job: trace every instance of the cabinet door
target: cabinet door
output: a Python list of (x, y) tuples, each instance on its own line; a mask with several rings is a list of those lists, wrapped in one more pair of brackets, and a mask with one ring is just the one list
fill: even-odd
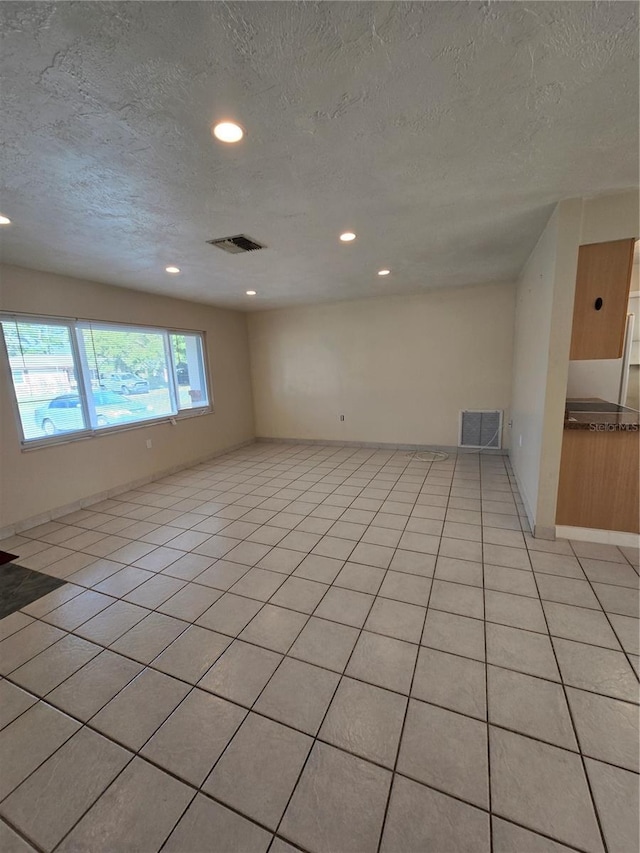
[(584, 245), (579, 248), (570, 357), (571, 360), (603, 359), (616, 359), (622, 356), (633, 259), (634, 239), (616, 241)]

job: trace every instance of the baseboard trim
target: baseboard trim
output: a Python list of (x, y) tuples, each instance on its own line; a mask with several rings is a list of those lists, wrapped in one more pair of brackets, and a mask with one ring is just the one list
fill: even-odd
[(183, 464), (178, 465), (167, 468), (148, 476), (127, 482), (111, 489), (96, 493), (66, 505), (54, 508), (37, 516), (33, 516), (0, 529), (0, 540), (4, 539), (36, 526), (59, 518), (81, 509), (89, 507), (94, 504), (171, 475), (207, 462), (213, 459), (236, 451), (242, 448), (256, 443), (256, 439), (252, 438)]
[(551, 541), (555, 540), (557, 535), (555, 527), (548, 527), (539, 525), (535, 525), (533, 529), (533, 537), (537, 539), (542, 539)]
[(460, 455), (472, 455), (480, 453), (488, 455), (508, 456), (508, 451), (504, 449), (471, 450), (454, 446), (428, 444), (405, 444), (382, 442), (361, 442), (337, 440), (284, 437), (256, 436), (256, 442), (261, 443), (291, 444), (348, 447), (372, 449), (414, 451), (440, 451)]
[(560, 525), (556, 525), (556, 537), (561, 538), (603, 544), (609, 544), (623, 547), (640, 548), (640, 534), (628, 532), (597, 529)]

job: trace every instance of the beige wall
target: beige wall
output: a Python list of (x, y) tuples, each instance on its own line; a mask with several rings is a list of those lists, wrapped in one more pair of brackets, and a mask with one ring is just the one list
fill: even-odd
[(419, 296), (379, 298), (253, 313), (249, 319), (249, 333), (257, 436), (270, 437), (456, 446), (460, 408), (504, 409), (507, 424), (511, 377), (514, 288), (509, 283), (477, 287), (434, 290)]
[[(0, 310), (163, 326), (205, 331), (215, 410), (212, 414), (178, 420), (175, 426), (163, 423), (27, 451), (21, 450), (11, 397), (9, 369), (4, 355), (0, 359), (0, 530), (86, 498), (176, 466), (184, 465), (253, 438), (254, 431), (246, 321), (246, 315), (203, 305), (15, 267), (0, 267)], [(152, 439), (153, 447), (146, 449), (147, 438)]]

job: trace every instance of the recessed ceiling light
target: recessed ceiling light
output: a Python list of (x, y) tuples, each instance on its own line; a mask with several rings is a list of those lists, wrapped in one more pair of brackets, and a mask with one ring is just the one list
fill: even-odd
[(11, 220), (7, 217), (5, 216), (0, 214), (0, 225), (7, 225), (11, 223)]
[(220, 141), (227, 143), (235, 143), (241, 140), (245, 134), (243, 130), (237, 123), (225, 121), (215, 125), (213, 129), (213, 135)]
[(254, 296), (256, 295), (256, 291), (252, 290), (248, 290), (247, 292), (246, 290), (246, 295), (250, 296)]
[(175, 266), (167, 266), (165, 269), (166, 272), (172, 274), (176, 274), (180, 273), (180, 268), (179, 268)]
[(342, 234), (341, 234), (339, 239), (344, 242), (350, 242), (356, 239), (356, 234), (352, 232), (346, 232)]
[(390, 274), (390, 270), (388, 269), (382, 269), (377, 272), (378, 276), (386, 276)]

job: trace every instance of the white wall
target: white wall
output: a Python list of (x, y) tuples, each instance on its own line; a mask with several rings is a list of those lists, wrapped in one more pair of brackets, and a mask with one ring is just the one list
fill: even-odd
[(567, 391), (567, 398), (589, 398), (596, 397), (611, 402), (617, 402), (619, 394), (623, 359), (602, 359), (600, 360), (583, 360), (570, 362)]
[(507, 424), (511, 378), (514, 289), (509, 283), (488, 286), (434, 290), (418, 296), (381, 298), (269, 311), (250, 315), (249, 330), (257, 436), (270, 437), (456, 446), (460, 408), (504, 409)]
[[(16, 267), (0, 267), (0, 310), (58, 316), (106, 320), (205, 331), (215, 410), (213, 414), (178, 420), (175, 426), (163, 423), (27, 451), (21, 450), (12, 400), (11, 380), (6, 358), (0, 354), (0, 529), (7, 528), (108, 490), (202, 458), (253, 438), (254, 432), (246, 320), (246, 315), (203, 305)], [(146, 438), (152, 438), (153, 449), (146, 449)]]
[[(540, 488), (544, 478), (549, 479), (549, 465), (559, 464), (558, 438), (548, 441), (547, 426), (557, 416), (562, 427), (571, 324), (581, 206), (579, 202), (564, 202), (557, 206), (522, 272), (517, 285), (515, 320), (512, 408), (513, 429), (510, 455), (520, 491), (532, 529), (540, 534), (555, 523), (555, 495), (551, 497), (552, 506), (547, 506), (550, 488)], [(561, 393), (562, 407), (558, 413), (557, 387), (564, 383)], [(573, 255), (564, 248), (572, 241), (575, 245)], [(570, 292), (568, 297), (560, 298), (563, 288)], [(564, 355), (564, 381), (561, 375)]]

